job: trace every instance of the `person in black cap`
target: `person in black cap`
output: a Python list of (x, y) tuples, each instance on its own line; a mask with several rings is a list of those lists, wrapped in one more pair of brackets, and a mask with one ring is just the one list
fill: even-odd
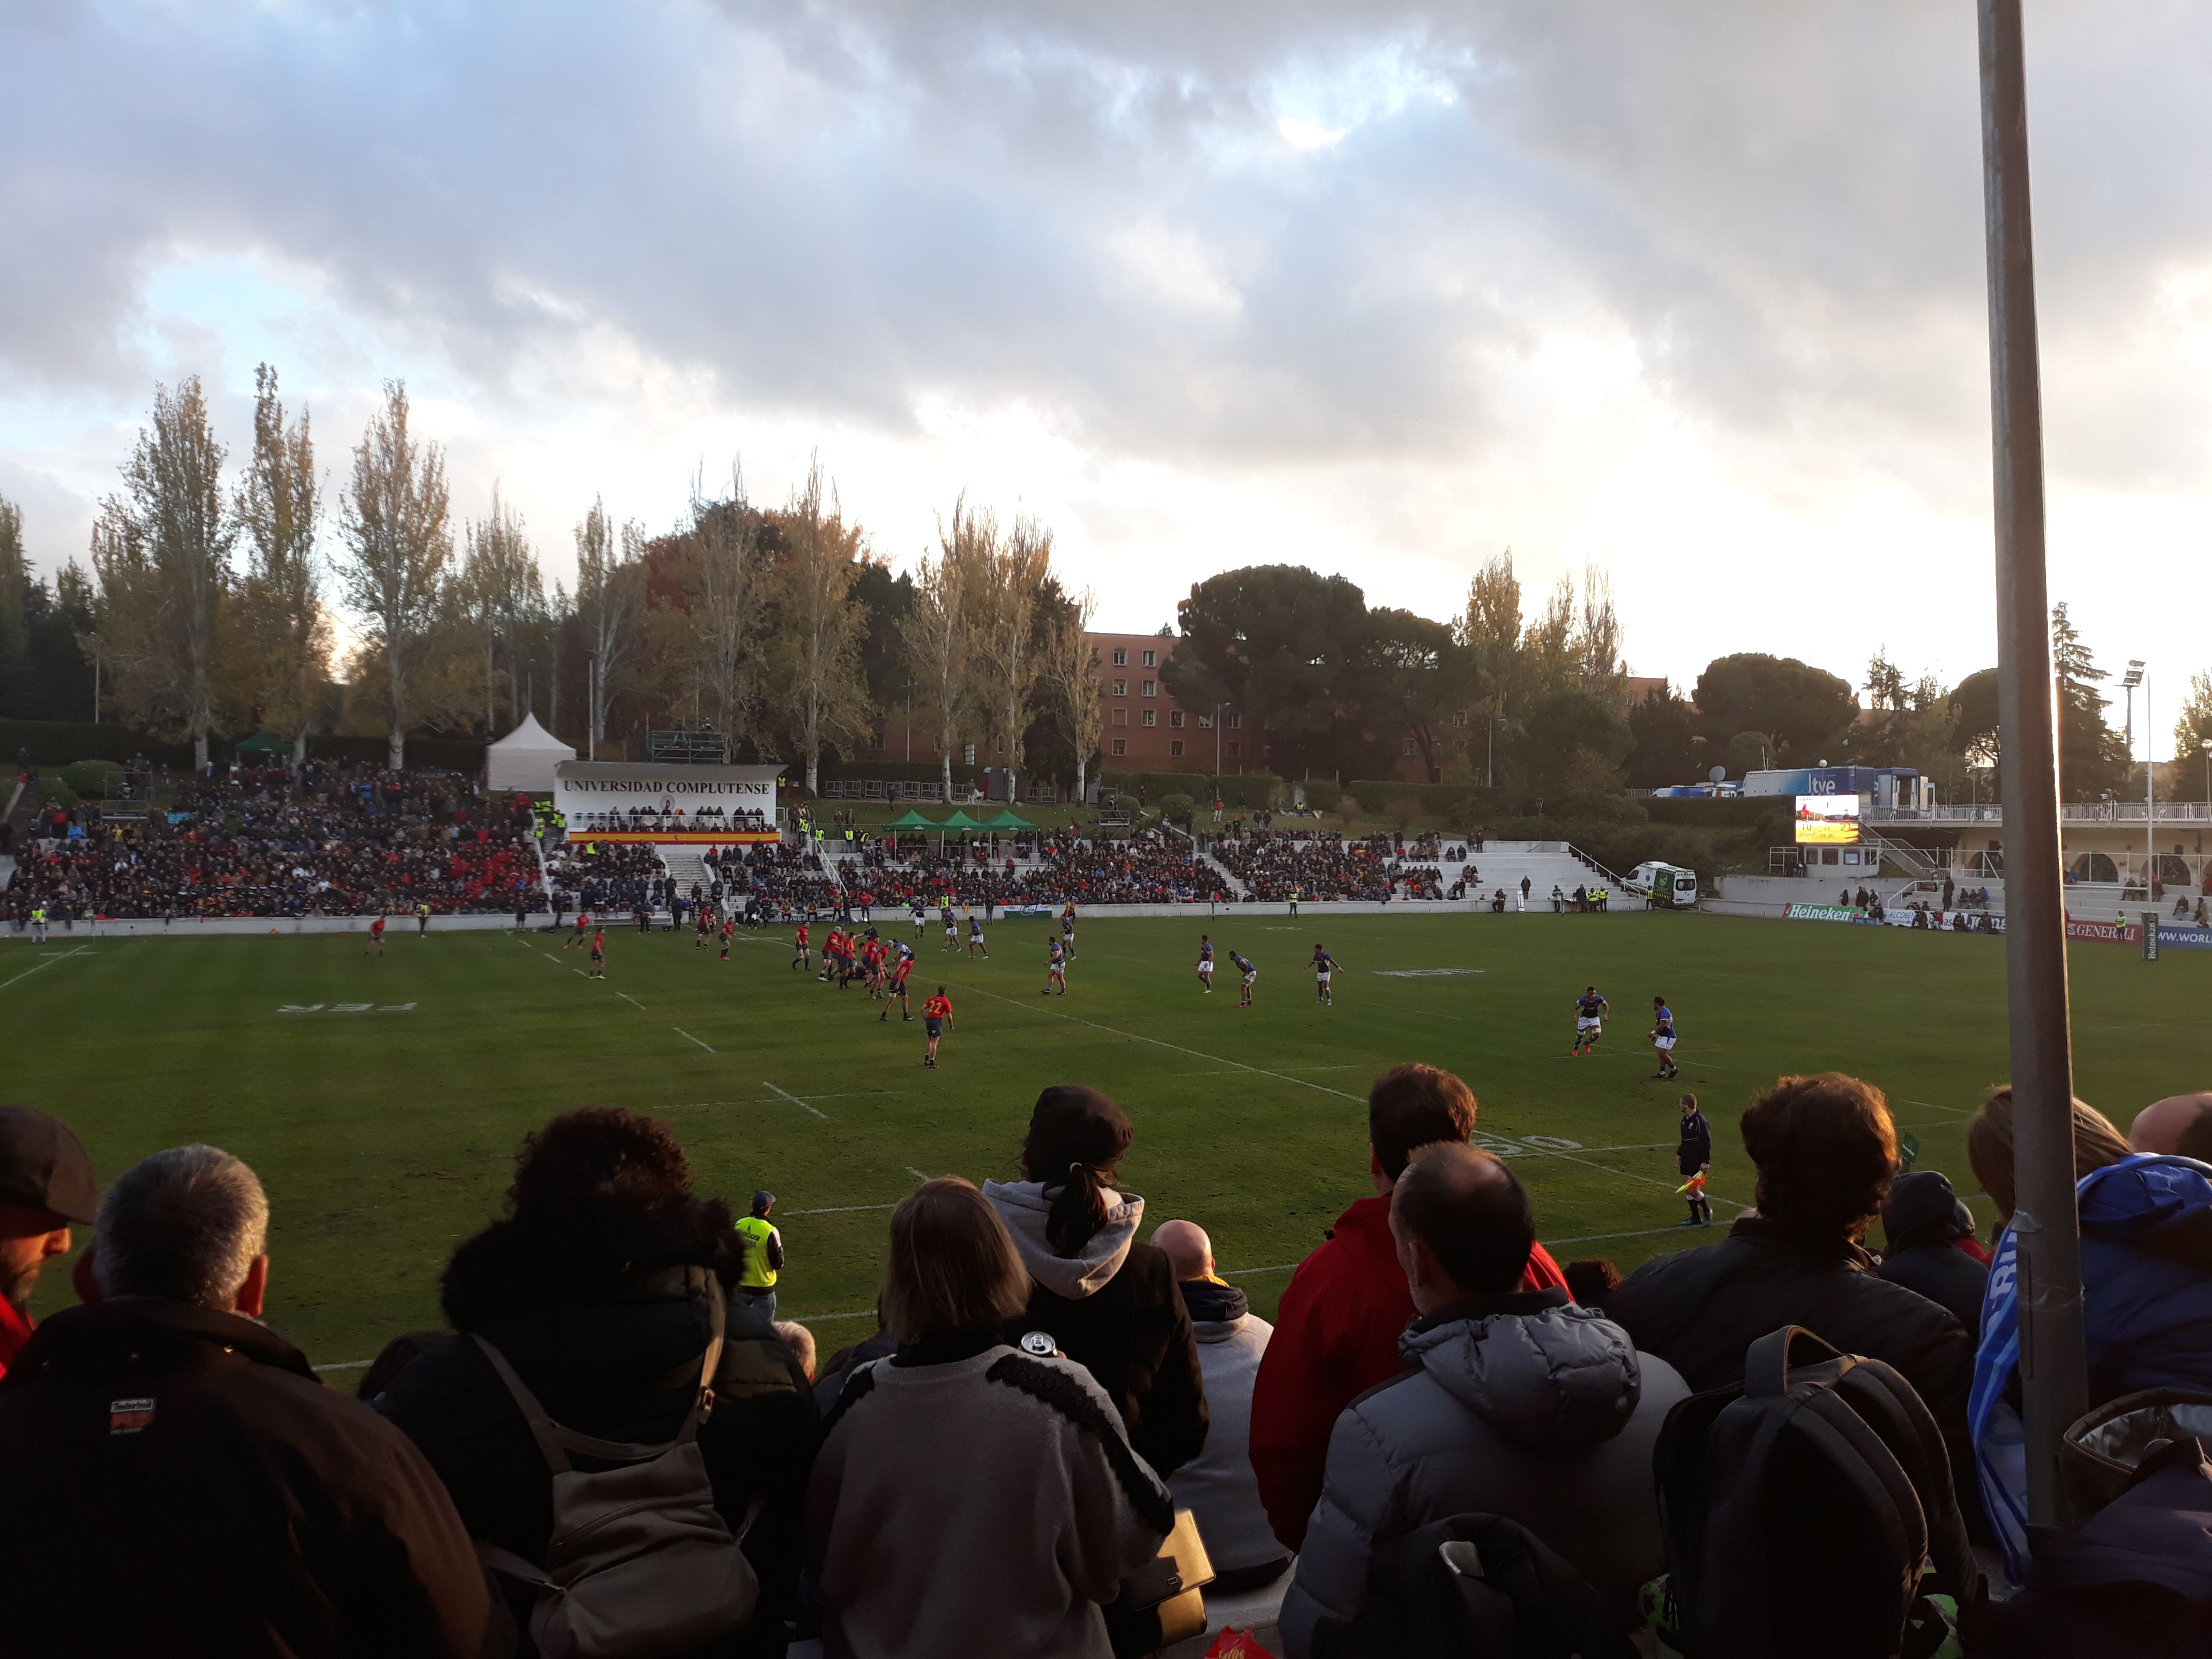
[(97, 1218), (100, 1194), (89, 1157), (72, 1132), (48, 1114), (24, 1105), (0, 1105), (0, 1378), (33, 1334), (27, 1306), (46, 1260), (70, 1250), (70, 1224), (92, 1225)]
[(1129, 1120), (1112, 1100), (1089, 1087), (1055, 1085), (1039, 1096), (1021, 1152), (1023, 1181), (986, 1183), (981, 1191), (1008, 1227), (1033, 1284), (1027, 1310), (1007, 1327), (1008, 1338), (1026, 1351), (1060, 1352), (1085, 1366), (1121, 1411), (1132, 1445), (1163, 1479), (1200, 1453), (1206, 1437), (1208, 1415), (1195, 1337), (1173, 1266), (1161, 1249), (1136, 1238), (1145, 1200), (1110, 1185), (1134, 1135)]

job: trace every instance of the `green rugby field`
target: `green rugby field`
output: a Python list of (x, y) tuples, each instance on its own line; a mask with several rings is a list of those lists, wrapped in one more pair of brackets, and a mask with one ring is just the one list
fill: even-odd
[[(740, 936), (726, 965), (678, 933), (611, 932), (606, 981), (590, 981), (562, 934), (393, 930), (385, 957), (365, 957), (362, 935), (57, 939), (0, 945), (1, 1097), (45, 1106), (72, 1124), (106, 1179), (151, 1149), (199, 1139), (233, 1150), (258, 1170), (272, 1200), (270, 1321), (327, 1366), (364, 1361), (397, 1333), (437, 1324), (437, 1274), (453, 1244), (496, 1212), (523, 1133), (564, 1107), (616, 1103), (666, 1118), (684, 1139), (702, 1188), (742, 1207), (756, 1187), (775, 1190), (788, 1254), (781, 1311), (812, 1322), (826, 1350), (866, 1331), (890, 1207), (925, 1174), (1011, 1179), (1030, 1103), (1047, 1083), (1082, 1081), (1115, 1097), (1138, 1127), (1123, 1182), (1147, 1200), (1146, 1226), (1180, 1214), (1212, 1231), (1221, 1267), (1269, 1314), (1294, 1265), (1346, 1203), (1367, 1191), (1363, 1097), (1373, 1075), (1401, 1060), (1431, 1060), (1464, 1074), (1480, 1099), (1480, 1135), (1512, 1153), (1556, 1255), (1607, 1255), (1624, 1267), (1680, 1243), (1671, 1152), (1678, 1087), (1698, 1091), (1717, 1128), (1712, 1193), (1723, 1224), (1752, 1194), (1734, 1117), (1752, 1093), (1781, 1073), (1840, 1067), (1878, 1083), (1926, 1166), (1972, 1193), (1962, 1129), (1982, 1091), (2006, 1073), (2001, 940), (1696, 915), (1223, 917), (1082, 921), (1068, 997), (1042, 997), (1047, 921), (1000, 921), (986, 960), (920, 940), (912, 1023), (790, 968), (787, 931)], [(2077, 1092), (2121, 1123), (2156, 1097), (2212, 1082), (2212, 953), (2172, 951), (2154, 965), (2124, 947), (2081, 943), (2072, 952)], [(1657, 1082), (1645, 1032), (1653, 994), (1669, 997), (1681, 1028), (1682, 1084)], [(1573, 998), (1595, 981), (1613, 1011), (1597, 1055), (1568, 1059)], [(921, 1067), (921, 998), (941, 980), (957, 1009), (938, 1072)], [(1317, 939), (1340, 958), (1334, 1008), (1317, 1008), (1306, 960)], [(1192, 969), (1201, 930), (1224, 950), (1215, 992), (1202, 994)], [(1230, 945), (1260, 964), (1255, 1007), (1239, 1010)], [(33, 1308), (47, 1313), (71, 1300), (66, 1270), (47, 1273)]]

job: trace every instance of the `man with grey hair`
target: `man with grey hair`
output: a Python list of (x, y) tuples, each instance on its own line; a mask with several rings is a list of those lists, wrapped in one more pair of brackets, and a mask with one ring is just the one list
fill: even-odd
[(9, 1655), (494, 1655), (510, 1650), (514, 1632), (495, 1609), (470, 1539), (441, 1484), (410, 1441), (368, 1407), (323, 1387), (301, 1352), (259, 1322), (269, 1279), (267, 1197), (246, 1164), (213, 1146), (189, 1146), (152, 1154), (115, 1181), (100, 1206), (88, 1304), (57, 1314), (40, 1326), (0, 1387), (0, 1603), (9, 1607), (5, 1644)]

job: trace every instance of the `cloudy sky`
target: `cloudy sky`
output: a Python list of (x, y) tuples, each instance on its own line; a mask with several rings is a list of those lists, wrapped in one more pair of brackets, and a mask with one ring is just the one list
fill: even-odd
[[(849, 0), (141, 4), (0, 0), (0, 477), (46, 567), (77, 554), (156, 382), (202, 374), (237, 447), (258, 361), (308, 405), (335, 479), (383, 379), (405, 378), (426, 429), (449, 445), (459, 510), (483, 513), (495, 480), (525, 510), (550, 574), (573, 569), (572, 527), (594, 495), (657, 530), (676, 516), (692, 472), (742, 463), (755, 495), (778, 500), (817, 451), (879, 550), (910, 562), (957, 494), (1042, 517), (1106, 627), (1156, 629), (1195, 577), (1241, 563), (1291, 559), (1353, 576), (1373, 600), (1449, 615), (1480, 561), (1509, 546), (1532, 588), (1593, 562), (1612, 573), (1635, 668), (1686, 679), (1723, 649), (1784, 650), (1855, 676), (1874, 648), (1953, 678), (1991, 660), (1987, 373), (1972, 0), (1533, 0), (1507, 4)], [(2052, 580), (2106, 659), (2148, 656), (2169, 684), (2212, 662), (2203, 617), (2212, 474), (2212, 3), (2031, 1), (2027, 24), (2052, 505)]]

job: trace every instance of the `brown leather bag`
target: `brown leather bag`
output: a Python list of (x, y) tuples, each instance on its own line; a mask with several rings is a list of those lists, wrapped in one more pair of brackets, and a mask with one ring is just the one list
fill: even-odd
[[(542, 1659), (652, 1659), (690, 1649), (744, 1626), (758, 1601), (758, 1580), (741, 1549), (743, 1529), (733, 1534), (717, 1510), (696, 1431), (713, 1404), (712, 1383), (723, 1346), (723, 1302), (718, 1285), (711, 1288), (714, 1331), (702, 1361), (698, 1394), (676, 1438), (659, 1446), (604, 1441), (574, 1432), (553, 1421), (492, 1342), (475, 1337), (524, 1415), (551, 1472), (554, 1524), (543, 1567), (478, 1540), (478, 1556), (494, 1571), (537, 1588), (530, 1629)], [(573, 1468), (571, 1453), (615, 1467), (586, 1472)]]

